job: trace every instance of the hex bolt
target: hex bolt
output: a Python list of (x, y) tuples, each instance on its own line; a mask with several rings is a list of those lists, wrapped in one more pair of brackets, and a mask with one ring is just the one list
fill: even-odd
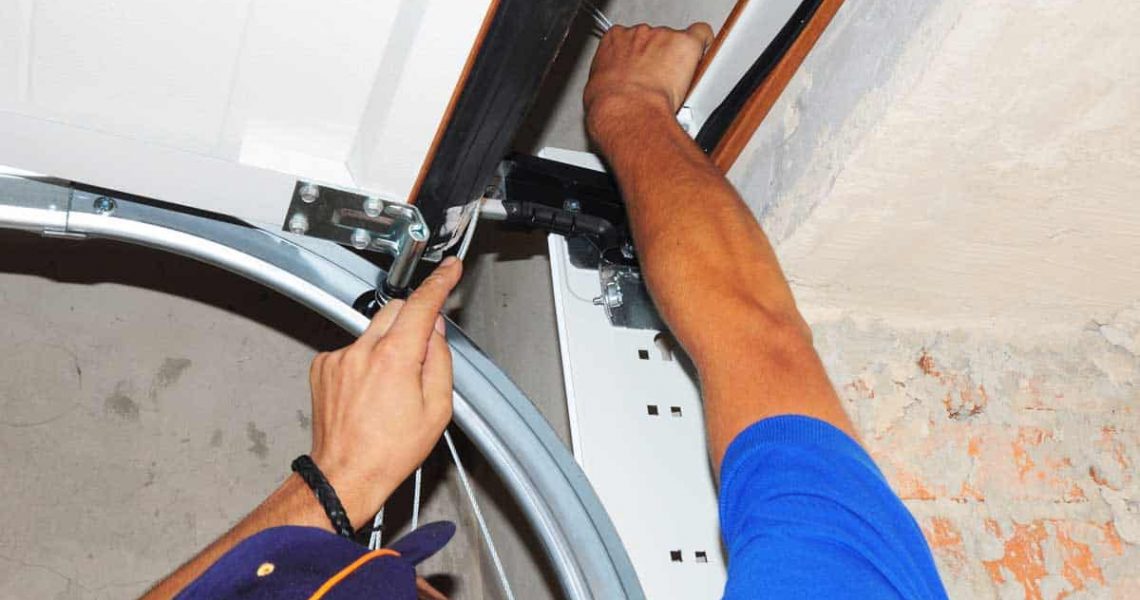
[(372, 237), (366, 230), (357, 228), (353, 231), (350, 240), (352, 246), (358, 250), (362, 250), (368, 247), (372, 241)]
[(306, 183), (299, 189), (299, 196), (302, 201), (307, 204), (310, 204), (316, 201), (319, 197), (320, 192), (319, 187), (311, 183)]
[(116, 204), (114, 200), (108, 197), (100, 196), (94, 200), (93, 207), (96, 213), (102, 215), (110, 215), (116, 208)]
[(380, 216), (383, 206), (382, 201), (378, 198), (369, 197), (364, 200), (363, 209), (368, 217), (375, 218)]
[(309, 228), (309, 224), (306, 216), (301, 213), (295, 213), (290, 219), (288, 223), (288, 230), (292, 233), (299, 235), (305, 234)]
[(624, 258), (632, 260), (636, 257), (635, 249), (632, 243), (626, 240), (621, 246), (620, 251)]
[(592, 299), (592, 303), (597, 306), (603, 306), (610, 309), (620, 308), (624, 302), (623, 294), (619, 285), (616, 281), (610, 281), (605, 284), (601, 295)]

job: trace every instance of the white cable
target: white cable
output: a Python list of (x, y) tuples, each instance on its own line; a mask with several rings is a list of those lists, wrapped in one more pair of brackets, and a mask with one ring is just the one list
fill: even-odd
[(613, 26), (612, 21), (594, 4), (588, 0), (584, 0), (584, 4), (590, 9), (595, 18), (603, 28), (605, 30), (607, 30)]
[(480, 531), (497, 573), (500, 584), (508, 600), (514, 600), (513, 593), (488, 528), (462, 464), (449, 431), (445, 430), (443, 436), (447, 444), (461, 482), (475, 515)]
[(421, 499), (422, 467), (417, 468), (414, 475), (414, 487), (413, 506), (411, 524), (411, 531), (417, 529), (419, 520), (420, 505)]
[(589, 8), (596, 21), (602, 27), (603, 31), (608, 31), (614, 24), (598, 7), (589, 0), (583, 0), (583, 4)]
[(612, 21), (599, 9), (592, 3), (588, 0), (584, 0), (579, 8), (585, 8), (600, 31), (599, 38), (606, 33), (613, 25)]
[(374, 550), (379, 549), (382, 545), (382, 532), (385, 506), (382, 506), (374, 518), (369, 543), (369, 549)]

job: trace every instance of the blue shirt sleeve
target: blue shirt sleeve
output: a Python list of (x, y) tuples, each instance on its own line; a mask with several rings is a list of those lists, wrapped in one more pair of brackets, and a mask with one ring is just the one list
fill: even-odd
[(788, 415), (761, 420), (738, 435), (729, 446), (721, 466), (720, 521), (729, 560), (725, 600), (767, 598), (947, 598), (922, 531), (868, 455), (853, 439), (829, 424), (813, 418)]

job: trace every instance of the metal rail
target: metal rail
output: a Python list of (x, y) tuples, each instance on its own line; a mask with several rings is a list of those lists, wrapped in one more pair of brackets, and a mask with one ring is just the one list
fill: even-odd
[[(368, 320), (352, 308), (353, 302), (383, 279), (384, 273), (367, 261), (330, 242), (267, 231), (217, 215), (185, 212), (176, 207), (78, 190), (62, 182), (0, 175), (0, 228), (30, 230), (44, 235), (74, 238), (97, 237), (141, 245), (182, 255), (228, 270), (291, 297), (356, 336), (367, 326)], [(447, 337), (454, 357), (454, 419), (498, 473), (518, 503), (553, 566), (566, 597), (574, 599), (645, 598), (631, 563), (609, 518), (585, 476), (541, 414), (504, 373), (451, 322), (447, 322)]]

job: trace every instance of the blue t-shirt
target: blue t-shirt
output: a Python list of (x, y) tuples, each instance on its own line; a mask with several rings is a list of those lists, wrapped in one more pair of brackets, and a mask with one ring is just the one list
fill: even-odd
[(720, 521), (729, 560), (725, 599), (791, 598), (947, 598), (922, 531), (865, 451), (850, 437), (829, 424), (813, 418), (788, 415), (761, 420), (743, 431), (729, 446), (721, 466)]

